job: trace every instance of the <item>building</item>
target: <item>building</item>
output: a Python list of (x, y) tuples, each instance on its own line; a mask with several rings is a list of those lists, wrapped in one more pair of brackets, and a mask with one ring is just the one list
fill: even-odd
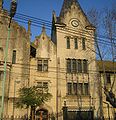
[[(9, 20), (10, 18), (7, 11), (6, 10), (2, 10), (2, 7), (0, 6), (0, 96), (1, 96), (4, 94), (4, 113), (3, 114), (7, 116), (9, 115), (10, 116), (14, 114), (15, 112), (14, 103), (16, 99), (15, 96), (17, 95), (17, 91), (16, 88), (19, 88), (19, 84), (21, 86), (27, 85), (29, 80), (29, 58), (30, 50), (29, 52), (30, 46), (30, 35), (29, 28), (27, 32), (24, 27), (20, 26), (17, 22), (13, 21), (12, 20), (10, 30), (8, 30)], [(5, 83), (4, 93), (3, 92), (3, 80), (6, 76)], [(1, 110), (1, 101), (2, 97), (1, 97), (0, 98), (0, 112)], [(0, 0), (0, 5), (1, 5), (2, 1), (3, 0)], [(4, 61), (6, 61), (6, 68), (4, 62)], [(20, 84), (17, 83), (17, 81), (20, 81)], [(9, 45), (8, 46), (8, 47), (5, 46)], [(23, 110), (22, 113), (23, 115)]]
[[(66, 120), (68, 115), (68, 120), (85, 119), (90, 119), (90, 120), (104, 116), (106, 118), (114, 118), (115, 111), (112, 113), (113, 108), (106, 102), (105, 93), (100, 91), (102, 91), (102, 85), (104, 80), (102, 77), (103, 71), (101, 61), (96, 61), (96, 56), (94, 42), (94, 35), (95, 29), (89, 21), (86, 16), (82, 9), (77, 0), (64, 0), (60, 14), (57, 18), (55, 12), (53, 12), (52, 20), (52, 24), (51, 37), (46, 34), (45, 26), (43, 24), (42, 30), (40, 35), (36, 36), (34, 41), (30, 43), (30, 21), (28, 24), (28, 29), (27, 31), (17, 23), (14, 21), (12, 21), (9, 41), (9, 46), (8, 50), (7, 63), (5, 93), (4, 116), (23, 116), (29, 112), (25, 109), (18, 109), (14, 106), (15, 102), (18, 98), (18, 89), (24, 85), (28, 86), (32, 86), (37, 84), (48, 88), (50, 92), (53, 96), (51, 100), (40, 107), (36, 108), (36, 116), (38, 119), (41, 112), (45, 120), (49, 113), (51, 118), (54, 116), (58, 120), (63, 120), (63, 118)], [(0, 32), (0, 51), (0, 72), (1, 78), (0, 85), (2, 90), (2, 85), (4, 66), (4, 51), (6, 51), (5, 47), (8, 33), (7, 28), (9, 21), (8, 12), (0, 9)], [(115, 72), (111, 70), (110, 73), (115, 76)], [(108, 81), (109, 82), (113, 81), (113, 79)], [(105, 61), (104, 63), (106, 66), (107, 64)], [(109, 71), (109, 67), (107, 71)], [(110, 106), (110, 108), (107, 107)]]
[[(51, 39), (47, 36), (45, 32), (45, 28), (43, 26), (41, 35), (36, 37), (34, 43), (33, 43), (36, 49), (36, 53), (35, 57), (32, 57), (30, 61), (30, 85), (37, 84), (35, 83), (46, 85), (51, 89), (49, 89), (53, 96), (52, 100), (46, 105), (41, 107), (36, 110), (47, 110), (51, 115), (52, 111), (56, 118), (62, 119), (63, 114), (62, 110), (65, 106), (67, 107), (69, 119), (72, 120), (79, 118), (81, 113), (81, 117), (86, 117), (93, 120), (93, 117), (97, 117), (97, 113), (99, 105), (97, 90), (95, 86), (97, 86), (97, 73), (92, 71), (96, 71), (96, 58), (94, 45), (94, 28), (88, 20), (86, 16), (82, 10), (79, 4), (76, 0), (69, 1), (65, 0), (64, 1), (59, 17), (56, 17), (55, 12), (53, 12), (52, 30), (51, 33), (52, 34)], [(91, 27), (91, 30), (86, 28)], [(52, 103), (52, 108), (51, 106)]]
[[(106, 95), (104, 94), (105, 90), (103, 88), (107, 87), (105, 88), (109, 91), (111, 90), (116, 97), (116, 91), (115, 93), (116, 89), (116, 86), (115, 88), (116, 84), (115, 80), (116, 78), (116, 62), (107, 61), (103, 61), (103, 62), (99, 60), (97, 61), (96, 61), (99, 73), (99, 78), (102, 82), (101, 81), (102, 91), (102, 95), (103, 109), (104, 117), (108, 119), (112, 119), (116, 117), (116, 108), (112, 108), (114, 107), (110, 104), (109, 103), (106, 99)], [(104, 77), (105, 75), (105, 79)]]

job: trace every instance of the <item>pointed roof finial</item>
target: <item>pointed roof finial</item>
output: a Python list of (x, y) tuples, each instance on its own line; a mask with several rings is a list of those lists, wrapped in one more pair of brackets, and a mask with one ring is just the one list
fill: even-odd
[(28, 20), (28, 30), (27, 30), (30, 35), (31, 35), (31, 20)]
[(45, 25), (43, 23), (42, 29), (42, 33), (45, 33), (46, 32), (45, 27)]

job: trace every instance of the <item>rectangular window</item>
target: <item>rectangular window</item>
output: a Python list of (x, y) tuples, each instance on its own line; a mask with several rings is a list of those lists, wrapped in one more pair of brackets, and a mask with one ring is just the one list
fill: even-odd
[(67, 59), (67, 73), (71, 73), (71, 59)]
[(106, 73), (106, 79), (108, 84), (111, 84), (111, 80), (110, 73)]
[(16, 62), (16, 50), (13, 50), (12, 59), (12, 64), (15, 64)]
[(77, 70), (75, 69), (77, 68), (76, 65), (76, 59), (72, 59), (72, 72), (75, 73), (76, 73)]
[(74, 38), (74, 48), (77, 49), (78, 49), (78, 42), (77, 38)]
[(37, 82), (38, 87), (40, 88), (40, 92), (44, 93), (42, 92), (48, 92), (48, 82)]
[(48, 82), (43, 82), (43, 88), (44, 92), (48, 92)]
[(76, 94), (81, 95), (89, 95), (89, 84), (87, 83), (77, 83), (69, 82), (68, 84), (67, 82), (67, 87), (68, 95), (78, 95)]
[(82, 39), (82, 49), (85, 50), (86, 49), (85, 40), (87, 39), (83, 38)]
[(43, 71), (48, 71), (48, 60), (44, 60), (43, 63)]
[(82, 62), (79, 58), (78, 63), (78, 72), (81, 73), (82, 73)]
[(71, 38), (67, 37), (67, 49), (70, 49), (70, 39)]
[(38, 71), (42, 71), (42, 60), (38, 60)]
[(79, 83), (78, 86), (78, 93), (79, 95), (83, 95), (83, 83)]
[(68, 83), (67, 85), (68, 95), (72, 95), (72, 83)]
[(88, 69), (87, 60), (83, 60), (83, 72), (86, 73), (87, 73)]
[(38, 71), (44, 71), (42, 72), (48, 71), (48, 60), (38, 60), (38, 69), (37, 67)]
[(84, 95), (88, 95), (89, 93), (89, 87), (88, 83), (84, 83)]
[(74, 95), (77, 95), (77, 83), (73, 83), (73, 87)]

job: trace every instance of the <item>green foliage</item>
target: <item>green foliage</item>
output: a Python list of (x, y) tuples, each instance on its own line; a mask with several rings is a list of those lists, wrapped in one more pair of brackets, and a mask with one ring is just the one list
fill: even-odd
[(43, 87), (45, 88), (43, 88), (41, 85), (41, 87), (37, 85), (38, 86), (27, 87), (23, 87), (19, 89), (19, 98), (16, 104), (17, 104), (17, 107), (26, 108), (30, 107), (28, 106), (35, 107), (39, 106), (45, 103), (46, 102), (51, 99), (52, 95), (49, 93), (48, 92), (48, 88)]

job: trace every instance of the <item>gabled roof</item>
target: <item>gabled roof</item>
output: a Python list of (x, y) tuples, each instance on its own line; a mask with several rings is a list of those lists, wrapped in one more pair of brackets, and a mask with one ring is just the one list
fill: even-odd
[(90, 23), (88, 19), (81, 7), (78, 1), (79, 0), (64, 0), (61, 11), (60, 10), (59, 21), (63, 18), (64, 18), (65, 15), (69, 10), (70, 12), (71, 6), (75, 4), (77, 7), (78, 9), (79, 7), (79, 9), (83, 15), (84, 17), (85, 15), (85, 19), (88, 21), (89, 25)]
[(102, 62), (101, 60), (97, 60), (96, 62), (98, 67), (98, 70), (101, 72), (103, 72), (103, 63), (104, 65), (105, 71), (108, 72), (116, 72), (116, 62), (108, 61), (104, 61)]
[(60, 15), (59, 17), (63, 17), (66, 12), (68, 11), (73, 3), (77, 4), (77, 0), (64, 0), (63, 5), (61, 10)]

